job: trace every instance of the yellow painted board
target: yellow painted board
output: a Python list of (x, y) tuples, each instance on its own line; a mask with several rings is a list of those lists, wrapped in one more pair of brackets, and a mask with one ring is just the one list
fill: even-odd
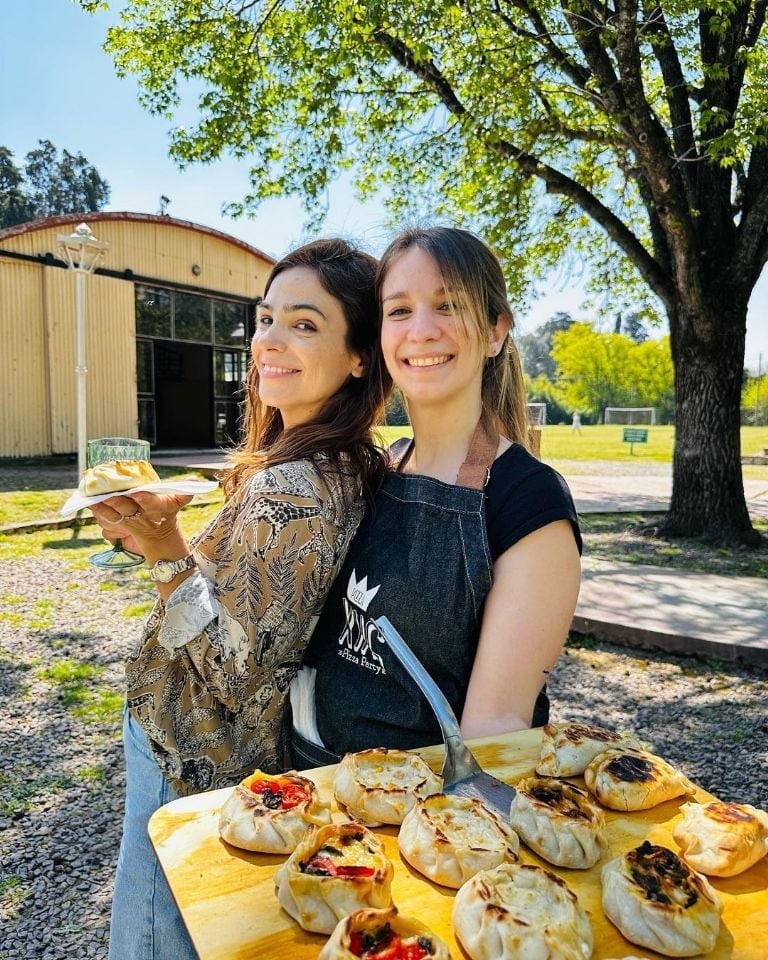
[[(157, 811), (150, 821), (149, 833), (201, 960), (315, 960), (326, 938), (322, 935), (306, 933), (280, 908), (274, 893), (274, 873), (285, 857), (247, 853), (227, 845), (218, 836), (218, 810), (231, 791), (227, 788), (176, 800)], [(605, 917), (600, 900), (600, 869), (609, 857), (623, 853), (648, 839), (677, 851), (672, 832), (683, 798), (632, 814), (605, 811), (610, 847), (608, 855), (589, 871), (554, 868), (521, 845), (521, 861), (543, 865), (566, 880), (590, 916), (595, 936), (594, 960), (634, 955), (654, 960), (660, 955), (629, 943)], [(724, 909), (718, 942), (705, 960), (768, 960), (768, 858), (762, 861), (739, 876), (727, 879), (709, 878), (723, 899)], [(376, 828), (396, 869), (391, 893), (400, 912), (420, 919), (448, 944), (455, 959), (466, 956), (455, 940), (450, 919), (455, 891), (432, 883), (408, 866), (398, 853), (396, 827)], [(483, 768), (511, 784), (532, 773), (539, 754), (540, 730), (531, 730), (472, 742), (472, 748)], [(307, 772), (323, 795), (332, 797), (334, 765)], [(419, 751), (437, 771), (442, 763), (442, 746)], [(700, 790), (696, 799), (704, 801), (712, 797)], [(343, 819), (334, 803), (334, 819)]]

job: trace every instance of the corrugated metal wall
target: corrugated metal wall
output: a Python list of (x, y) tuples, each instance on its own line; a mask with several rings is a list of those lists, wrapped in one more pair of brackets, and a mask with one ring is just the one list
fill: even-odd
[(47, 382), (47, 370), (42, 281), (43, 270), (35, 265), (10, 261), (3, 263), (0, 270), (0, 372), (0, 455), (11, 456), (40, 455), (50, 453), (49, 405)]
[[(99, 276), (89, 276), (85, 281), (87, 394), (87, 433), (89, 437), (108, 436), (137, 436), (136, 360), (134, 290), (132, 283)], [(43, 268), (50, 363), (51, 403), (50, 408), (51, 453), (66, 453), (76, 449), (75, 300), (74, 278), (69, 271)]]
[[(25, 263), (0, 256), (0, 399), (0, 458), (74, 452), (76, 448), (75, 283), (71, 271), (40, 263)], [(154, 279), (159, 285), (193, 284), (213, 292), (254, 299), (261, 294), (271, 262), (236, 244), (204, 231), (177, 226), (168, 221), (148, 222), (115, 219), (100, 221), (90, 219), (89, 224), (96, 237), (111, 244), (102, 266), (108, 269)], [(87, 355), (87, 436), (138, 436), (134, 283), (129, 274), (124, 280), (97, 275), (86, 277)], [(71, 234), (75, 224), (29, 231), (0, 239), (0, 247), (33, 256), (56, 255), (58, 234)]]

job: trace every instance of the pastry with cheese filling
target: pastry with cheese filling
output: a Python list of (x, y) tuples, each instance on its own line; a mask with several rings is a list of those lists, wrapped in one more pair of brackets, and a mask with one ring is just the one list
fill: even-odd
[(671, 957), (687, 957), (709, 952), (714, 948), (718, 935), (723, 905), (718, 895), (704, 876), (694, 871), (670, 849), (646, 841), (638, 847), (608, 862), (602, 870), (602, 901), (605, 914), (629, 942)]
[(340, 921), (318, 956), (318, 960), (387, 960), (452, 960), (447, 945), (418, 920), (400, 915), (394, 906), (389, 909), (365, 909), (357, 911)]
[(634, 811), (648, 809), (664, 802), (695, 791), (694, 785), (682, 774), (661, 758), (645, 750), (633, 750), (611, 749), (595, 757), (584, 771), (584, 778), (587, 788), (603, 806), (620, 811)]
[(492, 868), (504, 862), (516, 862), (519, 845), (518, 837), (500, 818), (477, 799), (439, 793), (419, 800), (403, 821), (398, 837), (398, 845), (401, 853), (411, 866), (436, 883), (456, 889), (478, 871)]
[(349, 815), (370, 826), (385, 824), (399, 825), (408, 811), (412, 809), (418, 797), (424, 797), (442, 790), (442, 781), (418, 754), (402, 750), (375, 748), (345, 755), (339, 765), (334, 780), (334, 792), (337, 801), (345, 807)]
[(673, 837), (680, 846), (682, 856), (693, 869), (710, 876), (731, 877), (748, 869), (768, 853), (768, 813), (747, 804), (730, 803), (715, 801), (704, 804), (690, 802), (682, 805), (683, 819), (674, 828)]
[(368, 907), (387, 908), (393, 906), (390, 889), (394, 866), (386, 856), (382, 842), (363, 825), (356, 822), (343, 822), (318, 827), (311, 825), (288, 860), (278, 870), (275, 876), (277, 897), (281, 905), (306, 931), (330, 934), (340, 920), (354, 911)]
[(238, 785), (222, 806), (219, 817), (219, 832), (222, 839), (234, 846), (247, 850), (267, 853), (286, 854), (294, 850), (309, 824), (323, 825), (331, 822), (330, 803), (320, 799), (313, 781), (293, 773), (270, 775), (257, 770)]
[(593, 933), (588, 916), (564, 881), (546, 869), (526, 864), (503, 864), (490, 871), (482, 871), (466, 882), (456, 893), (453, 911), (454, 930), (462, 946), (472, 960), (518, 960), (522, 958), (545, 958), (549, 960), (589, 960), (593, 950)]
[(117, 460), (104, 462), (86, 470), (79, 484), (79, 492), (88, 497), (121, 492), (140, 486), (158, 482), (159, 476), (149, 462), (145, 460)]
[(536, 767), (536, 773), (542, 776), (564, 777), (581, 775), (589, 763), (599, 754), (610, 748), (640, 747), (640, 743), (628, 735), (620, 734), (605, 728), (574, 722), (563, 722), (544, 725), (540, 759)]
[(510, 809), (510, 824), (525, 844), (553, 865), (586, 870), (595, 864), (607, 849), (604, 814), (584, 790), (568, 782), (552, 778), (530, 777), (519, 782)]

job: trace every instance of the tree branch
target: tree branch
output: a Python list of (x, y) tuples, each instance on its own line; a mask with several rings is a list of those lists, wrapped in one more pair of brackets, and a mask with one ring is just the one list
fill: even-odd
[[(665, 304), (670, 305), (674, 297), (674, 286), (671, 278), (659, 265), (632, 231), (607, 207), (593, 194), (579, 183), (525, 151), (520, 149), (508, 140), (488, 132), (477, 132), (488, 148), (516, 164), (524, 175), (542, 180), (548, 193), (566, 196), (583, 209), (607, 234), (635, 265), (648, 284)], [(376, 30), (373, 35), (401, 65), (431, 87), (448, 111), (460, 118), (468, 118), (468, 112), (458, 98), (450, 85), (431, 60), (416, 60), (403, 42), (382, 30)]]
[[(698, 158), (689, 103), (687, 83), (661, 6), (657, 4), (650, 10), (644, 7), (646, 33), (650, 36), (653, 50), (662, 73), (670, 116), (672, 136), (677, 159), (693, 160)], [(683, 170), (684, 179), (689, 180), (688, 174)], [(691, 188), (688, 195), (692, 199), (694, 192)]]
[(495, 0), (494, 5), (500, 18), (512, 32), (531, 40), (542, 46), (549, 55), (552, 63), (564, 72), (580, 90), (587, 91), (591, 72), (568, 55), (553, 39), (547, 25), (538, 10), (525, 0), (511, 0), (510, 5), (519, 10), (528, 18), (534, 28), (534, 32), (526, 31), (521, 27), (507, 14), (502, 10), (499, 0)]

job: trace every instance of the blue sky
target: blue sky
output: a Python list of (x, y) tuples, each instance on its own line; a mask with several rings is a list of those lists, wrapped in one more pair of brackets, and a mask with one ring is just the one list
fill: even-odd
[[(239, 199), (248, 191), (247, 164), (229, 160), (179, 171), (167, 157), (167, 121), (150, 116), (139, 104), (134, 79), (117, 79), (110, 58), (100, 49), (113, 14), (88, 15), (69, 0), (3, 0), (0, 39), (0, 143), (13, 150), (17, 164), (39, 139), (50, 139), (57, 147), (83, 153), (113, 188), (107, 210), (158, 213), (161, 194), (171, 198), (168, 214), (223, 230), (277, 257), (300, 238), (304, 215), (297, 200), (272, 201), (262, 206), (254, 219), (234, 220), (220, 215), (221, 203)], [(381, 252), (388, 236), (383, 209), (376, 203), (360, 204), (345, 183), (332, 190), (324, 233), (341, 233), (359, 240), (375, 253)], [(748, 322), (746, 364), (756, 370), (761, 353), (763, 372), (768, 368), (768, 276), (765, 272), (753, 296)], [(554, 281), (549, 292), (534, 302), (518, 323), (523, 332), (530, 331), (560, 309), (580, 317), (581, 288)]]

